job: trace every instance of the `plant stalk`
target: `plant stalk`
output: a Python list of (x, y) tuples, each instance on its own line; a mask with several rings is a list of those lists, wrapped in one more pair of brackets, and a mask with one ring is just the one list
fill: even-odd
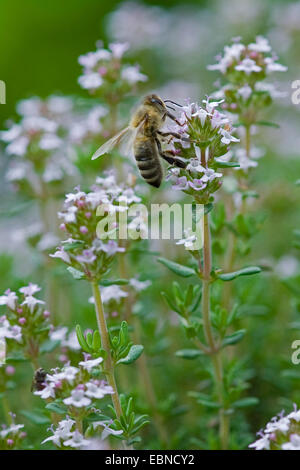
[(221, 352), (217, 347), (213, 334), (212, 326), (210, 316), (210, 275), (212, 267), (211, 260), (211, 242), (209, 222), (209, 215), (204, 213), (203, 244), (203, 271), (202, 294), (202, 308), (203, 324), (206, 340), (210, 348), (212, 361), (214, 372), (218, 400), (221, 406), (219, 413), (219, 418), (220, 422), (219, 427), (219, 432), (221, 447), (224, 450), (228, 448), (229, 426), (229, 421), (228, 417), (225, 413), (224, 404), (223, 371)]
[(115, 379), (114, 369), (110, 349), (110, 344), (109, 335), (104, 312), (100, 291), (97, 281), (92, 281), (92, 287), (95, 304), (97, 322), (99, 331), (101, 338), (102, 347), (106, 352), (106, 357), (104, 362), (104, 366), (106, 378), (108, 383), (112, 388), (114, 392), (112, 395), (112, 400), (113, 404), (118, 420), (122, 414), (122, 410), (119, 396)]

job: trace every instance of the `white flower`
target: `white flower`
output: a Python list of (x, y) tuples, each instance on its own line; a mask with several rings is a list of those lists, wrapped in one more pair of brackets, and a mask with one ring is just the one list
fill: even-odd
[(123, 431), (121, 430), (114, 430), (109, 427), (109, 424), (112, 424), (112, 421), (93, 421), (92, 424), (93, 428), (96, 429), (100, 426), (104, 428), (103, 433), (102, 431), (101, 439), (105, 439), (108, 435), (119, 435), (123, 433)]
[(250, 86), (248, 85), (244, 85), (244, 86), (238, 89), (238, 93), (242, 98), (242, 99), (246, 101), (251, 96), (252, 92), (252, 90)]
[(49, 133), (42, 136), (39, 142), (39, 147), (43, 150), (51, 150), (56, 149), (62, 144), (62, 140), (57, 136), (54, 134), (49, 134)]
[(55, 398), (55, 383), (53, 382), (46, 382), (44, 388), (41, 390), (35, 391), (34, 394), (39, 396), (43, 399), (47, 399), (51, 397), (54, 398)]
[(264, 435), (264, 436), (248, 446), (251, 448), (255, 448), (257, 450), (269, 450), (270, 448), (270, 442), (269, 437), (268, 435)]
[(107, 303), (112, 300), (114, 300), (117, 302), (119, 302), (121, 298), (127, 297), (128, 293), (121, 289), (120, 286), (116, 285), (110, 285), (112, 286), (101, 287), (101, 294), (103, 303)]
[(129, 282), (130, 286), (132, 286), (138, 292), (143, 290), (150, 286), (152, 284), (150, 280), (142, 281), (139, 280), (135, 278), (131, 278)]
[(274, 419), (275, 420), (268, 423), (264, 432), (267, 434), (272, 433), (276, 431), (287, 432), (289, 429), (290, 422), (288, 418), (289, 417), (283, 417), (279, 419), (278, 420)]
[(0, 431), (0, 436), (3, 440), (5, 438), (10, 434), (17, 434), (20, 429), (24, 428), (24, 425), (22, 424), (12, 424), (12, 425)]
[(287, 96), (287, 92), (278, 90), (275, 86), (275, 85), (271, 83), (261, 82), (260, 81), (255, 83), (255, 90), (260, 91), (264, 91), (268, 92), (273, 99), (279, 98), (283, 98)]
[(61, 342), (62, 347), (66, 347), (72, 350), (77, 351), (75, 350), (80, 350), (81, 348), (77, 338), (77, 335), (75, 330), (74, 330), (70, 332), (67, 339), (62, 339), (62, 344)]
[(299, 410), (295, 409), (294, 411), (290, 413), (287, 417), (290, 419), (292, 419), (296, 421), (296, 422), (300, 422), (300, 408)]
[(103, 79), (102, 78), (98, 73), (94, 72), (90, 72), (83, 75), (82, 75), (78, 78), (78, 82), (81, 87), (85, 89), (96, 89), (100, 87), (103, 83)]
[(291, 434), (290, 437), (290, 442), (282, 444), (281, 448), (284, 450), (300, 450), (300, 435), (296, 434)]
[(65, 203), (67, 204), (76, 202), (86, 197), (86, 193), (82, 191), (78, 191), (74, 193), (70, 193), (66, 194), (65, 199)]
[(271, 51), (271, 47), (267, 39), (261, 36), (257, 36), (256, 38), (256, 42), (255, 43), (251, 43), (248, 45), (248, 49), (252, 51), (258, 52), (267, 53)]
[(36, 284), (34, 284), (30, 282), (28, 286), (22, 287), (19, 290), (20, 292), (24, 294), (24, 296), (31, 296), (40, 291), (42, 289)]
[(96, 260), (96, 257), (92, 249), (87, 249), (82, 251), (81, 255), (76, 256), (76, 260), (81, 263), (91, 264), (92, 263)]
[(221, 178), (223, 176), (222, 173), (215, 172), (213, 169), (209, 168), (207, 169), (205, 169), (205, 173), (201, 178), (202, 182), (206, 183), (209, 182), (210, 182), (217, 178)]
[(90, 360), (87, 360), (79, 362), (79, 365), (83, 367), (83, 369), (88, 370), (86, 371), (91, 372), (93, 368), (98, 366), (99, 364), (103, 362), (103, 358), (101, 357), (98, 358)]
[(239, 142), (240, 139), (237, 138), (231, 135), (231, 133), (223, 128), (221, 128), (220, 127), (219, 132), (222, 136), (221, 142), (225, 145), (229, 145), (231, 141), (232, 142)]
[(78, 408), (89, 406), (91, 402), (90, 398), (86, 397), (85, 394), (84, 390), (79, 389), (75, 389), (71, 392), (71, 396), (63, 400), (64, 404), (65, 404), (69, 406), (74, 406)]
[(64, 442), (64, 446), (69, 447), (76, 448), (90, 445), (90, 441), (84, 438), (84, 436), (77, 430), (76, 429), (74, 433), (72, 433), (72, 437)]
[(9, 155), (13, 155), (22, 156), (26, 153), (29, 142), (29, 138), (25, 136), (21, 136), (9, 144), (6, 148), (6, 153)]
[(72, 223), (76, 222), (76, 213), (78, 209), (76, 206), (71, 206), (67, 208), (66, 212), (58, 212), (58, 217), (63, 219), (65, 223)]
[(254, 72), (259, 72), (263, 69), (261, 67), (257, 65), (255, 61), (249, 58), (245, 58), (241, 63), (235, 66), (235, 69), (238, 71), (242, 71), (249, 75)]
[(20, 342), (22, 338), (22, 332), (21, 327), (18, 325), (11, 325), (4, 315), (3, 317), (0, 318), (0, 339), (2, 340), (6, 338), (15, 340), (18, 342)]
[(10, 142), (14, 140), (21, 135), (22, 129), (20, 125), (14, 124), (13, 124), (11, 128), (6, 131), (1, 131), (0, 134), (0, 138), (5, 142)]
[(266, 66), (266, 71), (267, 73), (278, 72), (285, 72), (289, 69), (287, 67), (281, 64), (274, 62), (274, 60), (272, 57), (268, 57), (264, 59), (267, 67)]
[(104, 384), (99, 385), (96, 383), (91, 381), (91, 382), (86, 383), (87, 391), (86, 389), (85, 395), (91, 398), (102, 399), (105, 395), (109, 394), (113, 394), (114, 392), (112, 387), (103, 383)]
[(29, 162), (25, 161), (20, 161), (22, 162), (14, 162), (13, 164), (8, 170), (5, 176), (8, 181), (19, 181), (23, 180), (27, 178), (30, 165)]
[(299, 262), (297, 258), (293, 256), (289, 255), (284, 255), (286, 256), (281, 257), (275, 267), (275, 271), (280, 278), (285, 278), (290, 277), (296, 275), (299, 269)]
[(68, 329), (67, 327), (61, 327), (56, 329), (50, 333), (50, 339), (53, 341), (60, 341), (65, 340)]
[(52, 382), (56, 382), (65, 380), (72, 385), (79, 370), (78, 368), (73, 366), (67, 365), (61, 371), (56, 373), (52, 375), (47, 375), (47, 379), (51, 381)]
[(54, 432), (53, 435), (47, 438), (43, 441), (42, 440), (42, 444), (46, 442), (51, 441), (56, 445), (60, 447), (62, 445), (61, 441), (64, 441), (68, 439), (72, 434), (71, 430), (73, 426), (76, 422), (68, 417), (67, 419), (60, 421), (57, 428)]
[(121, 74), (121, 78), (126, 81), (130, 84), (134, 84), (138, 82), (144, 82), (148, 80), (147, 76), (139, 72), (139, 68), (136, 64), (136, 66), (127, 66), (122, 69)]
[(113, 43), (109, 44), (109, 47), (112, 52), (113, 56), (114, 57), (120, 59), (129, 48), (129, 43), (127, 42), (123, 43)]
[(221, 58), (217, 64), (207, 66), (208, 70), (218, 70), (223, 74), (225, 74), (229, 66), (230, 67), (234, 61), (238, 61), (240, 58), (242, 52), (244, 51), (245, 47), (244, 45), (239, 43), (232, 44), (234, 45), (224, 47), (224, 56), (222, 57)]
[(22, 303), (21, 305), (27, 305), (31, 313), (33, 313), (34, 309), (35, 309), (36, 305), (40, 304), (41, 305), (45, 304), (45, 302), (41, 300), (37, 299), (31, 295), (28, 295)]
[(65, 262), (69, 264), (71, 262), (69, 254), (65, 251), (63, 247), (61, 248), (60, 248), (53, 254), (48, 255), (53, 258), (57, 258), (61, 259)]
[(196, 235), (194, 234), (190, 235), (191, 230), (185, 230), (185, 238), (181, 239), (176, 242), (176, 245), (185, 245), (183, 246), (187, 249), (192, 249), (194, 246), (197, 239)]
[(11, 292), (9, 288), (5, 293), (5, 295), (0, 296), (0, 305), (5, 305), (12, 310), (14, 310), (16, 305), (16, 301), (18, 298), (15, 292), (12, 291)]

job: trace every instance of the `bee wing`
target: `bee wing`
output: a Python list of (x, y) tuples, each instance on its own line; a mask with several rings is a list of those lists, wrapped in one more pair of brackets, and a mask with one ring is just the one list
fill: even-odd
[(135, 134), (135, 129), (134, 129), (129, 126), (128, 126), (110, 139), (106, 142), (93, 154), (92, 159), (93, 160), (109, 152), (124, 139), (126, 138), (124, 137), (130, 138), (133, 133)]

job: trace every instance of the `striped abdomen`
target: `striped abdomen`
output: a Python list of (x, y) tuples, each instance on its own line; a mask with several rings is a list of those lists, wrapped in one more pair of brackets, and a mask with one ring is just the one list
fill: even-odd
[(160, 162), (158, 152), (157, 145), (154, 138), (144, 136), (137, 138), (134, 144), (134, 153), (138, 168), (139, 168), (141, 176), (144, 178), (147, 183), (153, 186), (158, 188), (162, 182), (163, 174), (162, 168)]

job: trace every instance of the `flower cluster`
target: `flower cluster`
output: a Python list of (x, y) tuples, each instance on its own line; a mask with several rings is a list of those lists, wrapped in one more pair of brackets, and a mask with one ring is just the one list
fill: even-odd
[(300, 413), (295, 404), (294, 411), (285, 416), (283, 411), (279, 416), (273, 417), (263, 430), (258, 433), (259, 439), (248, 446), (257, 450), (300, 450)]
[(78, 81), (81, 87), (88, 90), (92, 93), (96, 93), (109, 98), (114, 102), (118, 102), (120, 98), (132, 90), (136, 83), (141, 82), (146, 82), (147, 76), (141, 73), (138, 65), (131, 65), (123, 63), (123, 56), (129, 47), (129, 43), (113, 43), (109, 45), (109, 49), (104, 49), (101, 44), (97, 50), (80, 56), (78, 60), (79, 64), (83, 66), (83, 74), (79, 77)]
[(172, 140), (172, 146), (170, 150), (174, 154), (187, 160), (187, 165), (185, 169), (175, 168), (171, 168), (168, 173), (167, 177), (172, 183), (174, 189), (183, 191), (188, 194), (192, 195), (199, 203), (207, 203), (211, 199), (211, 195), (221, 186), (221, 180), (222, 174), (216, 171), (218, 167), (224, 166), (224, 162), (220, 162), (216, 158), (220, 157), (228, 152), (230, 144), (239, 140), (232, 135), (232, 127), (228, 118), (225, 114), (216, 109), (222, 101), (211, 102), (207, 99), (203, 101), (205, 107), (201, 107), (195, 102), (181, 108), (182, 112), (177, 125), (170, 126), (169, 130), (180, 135)]
[(49, 336), (49, 331), (51, 327), (49, 321), (50, 313), (44, 307), (45, 302), (35, 297), (35, 294), (41, 290), (36, 284), (30, 284), (19, 289), (19, 295), (15, 292), (8, 289), (0, 298), (0, 305), (6, 306), (6, 314), (0, 317), (0, 338), (7, 340), (10, 345), (9, 340), (15, 340), (16, 344), (23, 348), (27, 358), (34, 360), (39, 354), (39, 347)]
[[(2, 425), (0, 428), (0, 450), (10, 450), (19, 448), (22, 440), (26, 437), (26, 433), (22, 430), (25, 426), (22, 424), (16, 424), (13, 422), (10, 426)], [(14, 421), (14, 417), (11, 413), (12, 421)]]
[(58, 215), (62, 220), (60, 227), (68, 236), (68, 237), (51, 257), (60, 258), (72, 268), (71, 272), (79, 277), (84, 277), (90, 280), (100, 279), (110, 266), (117, 252), (122, 252), (126, 249), (118, 245), (115, 239), (119, 224), (115, 223), (109, 233), (96, 230), (97, 225), (102, 220), (109, 221), (109, 216), (114, 216), (118, 213), (127, 211), (130, 205), (136, 202), (140, 202), (140, 198), (136, 196), (132, 188), (126, 185), (118, 185), (113, 173), (109, 172), (103, 178), (98, 177), (91, 191), (86, 193), (78, 188), (74, 193), (67, 194), (63, 209)]
[(12, 161), (6, 175), (7, 179), (12, 182), (25, 192), (38, 197), (45, 197), (45, 184), (56, 184), (67, 177), (76, 176), (77, 172), (75, 167), (67, 157), (66, 146), (66, 141), (71, 127), (73, 103), (69, 97), (51, 96), (44, 100), (36, 97), (18, 102), (17, 110), (22, 119), (17, 123), (13, 123), (8, 130), (0, 132), (0, 139), (6, 144), (6, 153), (11, 156), (20, 157)]
[[(42, 442), (52, 441), (56, 446), (65, 448), (68, 447), (74, 448), (88, 445), (89, 441), (84, 438), (82, 424), (79, 431), (77, 424), (85, 421), (88, 425), (88, 419), (92, 414), (99, 417), (98, 425), (102, 424), (102, 430), (108, 428), (108, 424), (100, 420), (101, 416), (97, 407), (98, 401), (113, 393), (113, 389), (104, 381), (100, 379), (101, 372), (99, 366), (103, 361), (103, 358), (92, 359), (86, 354), (84, 360), (80, 361), (77, 368), (68, 364), (60, 369), (54, 369), (51, 374), (47, 374), (45, 380), (34, 393), (55, 406), (60, 408), (61, 413), (65, 414), (65, 418), (58, 425), (56, 429), (51, 428), (53, 434)], [(112, 430), (105, 433), (107, 435), (116, 432)]]
[(243, 113), (249, 122), (252, 123), (258, 111), (271, 103), (272, 98), (283, 96), (281, 92), (277, 91), (273, 84), (267, 83), (263, 81), (273, 72), (285, 72), (288, 68), (282, 65), (277, 62), (277, 57), (273, 52), (267, 39), (258, 35), (255, 42), (245, 45), (241, 43), (239, 39), (230, 46), (225, 46), (223, 55), (219, 57), (218, 63), (208, 66), (208, 70), (216, 70), (220, 72), (226, 80), (224, 87), (216, 95), (226, 100), (222, 107), (233, 113), (239, 114)]
[[(245, 149), (240, 149), (235, 153), (234, 158), (240, 165), (241, 174), (246, 174), (250, 168), (257, 166), (255, 151), (250, 148), (250, 133), (254, 132), (254, 125), (259, 122), (258, 120), (261, 110), (270, 105), (273, 99), (285, 96), (285, 93), (277, 90), (273, 83), (265, 81), (268, 76), (274, 72), (285, 72), (287, 68), (277, 62), (277, 58), (273, 51), (267, 39), (259, 35), (255, 42), (245, 45), (240, 42), (240, 38), (236, 38), (231, 46), (225, 46), (223, 56), (220, 56), (217, 64), (207, 67), (211, 70), (218, 70), (221, 74), (225, 82), (221, 88), (213, 94), (216, 99), (225, 99), (221, 107), (231, 113), (238, 118), (238, 132), (243, 136), (244, 127), (249, 132), (249, 136), (245, 138)], [(261, 124), (268, 124), (264, 120)]]

